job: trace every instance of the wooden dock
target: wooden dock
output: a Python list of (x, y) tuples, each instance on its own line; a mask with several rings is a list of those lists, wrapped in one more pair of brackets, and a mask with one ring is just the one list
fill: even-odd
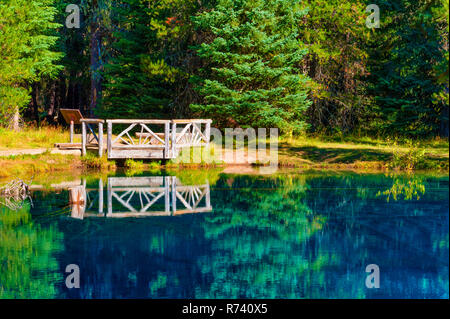
[(104, 206), (104, 188), (103, 179), (99, 180), (98, 188), (87, 188), (85, 179), (80, 185), (75, 185), (69, 188), (69, 197), (72, 218), (83, 219), (87, 217), (116, 218), (141, 217), (170, 216), (176, 216), (185, 214), (206, 213), (213, 211), (210, 196), (210, 187), (208, 181), (194, 185), (184, 185), (176, 176), (153, 176), (151, 177), (108, 177), (106, 188), (106, 210)]
[[(197, 147), (208, 146), (210, 142), (211, 119), (155, 120), (148, 120), (138, 119), (134, 120), (124, 119), (114, 119), (112, 120), (106, 120), (107, 128), (107, 139), (106, 148), (108, 159), (173, 159), (177, 157), (181, 149), (188, 147)], [(82, 141), (81, 145), (72, 143), (59, 144), (60, 147), (69, 148), (74, 148), (81, 147), (82, 155), (87, 155), (87, 149), (98, 149), (98, 156), (102, 156), (104, 151), (103, 132), (103, 127), (104, 121), (96, 119), (81, 119), (82, 131)], [(96, 133), (95, 126), (96, 124), (98, 128)]]

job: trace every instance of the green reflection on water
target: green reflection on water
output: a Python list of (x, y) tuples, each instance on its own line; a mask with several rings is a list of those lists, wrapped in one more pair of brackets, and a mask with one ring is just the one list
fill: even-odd
[(421, 196), (425, 194), (426, 188), (425, 190), (425, 185), (422, 178), (418, 177), (412, 177), (408, 179), (403, 178), (399, 177), (394, 177), (394, 181), (391, 188), (383, 192), (379, 191), (377, 194), (377, 196), (385, 195), (388, 203), (391, 198), (395, 201), (402, 199), (406, 200), (410, 200), (414, 199), (419, 200)]
[[(439, 260), (448, 255), (449, 234), (439, 226), (448, 221), (442, 208), (448, 204), (448, 193), (437, 191), (441, 187), (448, 192), (448, 182), (440, 184), (438, 179), (421, 176), (405, 176), (322, 173), (283, 174), (270, 176), (230, 175), (215, 172), (187, 170), (173, 173), (186, 185), (202, 184), (207, 180), (211, 186), (211, 201), (214, 211), (210, 213), (161, 218), (155, 217), (140, 219), (97, 219), (71, 220), (68, 216), (54, 219), (49, 225), (40, 221), (40, 215), (56, 209), (67, 198), (67, 194), (37, 193), (43, 206), (34, 210), (32, 220), (29, 205), (17, 213), (2, 207), (0, 217), (0, 298), (52, 298), (66, 296), (63, 285), (55, 286), (61, 279), (65, 264), (81, 261), (86, 278), (100, 278), (95, 281), (84, 282), (79, 295), (72, 291), (74, 298), (123, 297), (180, 298), (373, 298), (364, 286), (364, 266), (376, 260), (385, 262), (397, 271), (383, 289), (384, 297), (448, 297), (448, 289), (439, 295), (433, 293), (448, 285), (448, 265)], [(87, 182), (92, 189), (98, 185), (97, 177)], [(383, 196), (397, 200), (388, 204)], [(402, 274), (413, 276), (409, 282)], [(414, 262), (423, 265), (417, 271)], [(416, 291), (420, 283), (424, 292)], [(391, 283), (402, 282), (403, 288)], [(436, 270), (433, 264), (443, 264)], [(59, 256), (59, 266), (56, 261), (55, 255)], [(438, 288), (429, 287), (430, 282)]]
[[(240, 298), (244, 296), (252, 298), (297, 298), (306, 292), (309, 298), (323, 298), (323, 289), (328, 288), (322, 268), (339, 264), (339, 255), (322, 249), (305, 254), (305, 244), (316, 232), (321, 231), (328, 218), (315, 213), (306, 202), (306, 192), (309, 188), (306, 176), (288, 176), (265, 177), (260, 189), (257, 185), (261, 181), (261, 177), (229, 178), (226, 183), (218, 186), (226, 189), (227, 198), (214, 200), (216, 213), (206, 216), (204, 226), (205, 237), (213, 241), (213, 248), (222, 253), (205, 257), (199, 260), (198, 264), (204, 274), (208, 274), (213, 279), (207, 291), (197, 291), (196, 298)], [(363, 289), (351, 292), (352, 298), (364, 298)], [(350, 296), (349, 292), (341, 291), (341, 297)], [(322, 276), (316, 276), (322, 272)]]
[(21, 209), (14, 211), (6, 207), (0, 207), (0, 262), (1, 266), (0, 279), (0, 298), (25, 298), (29, 299), (40, 298), (54, 298), (58, 295), (55, 285), (62, 277), (57, 271), (59, 267), (57, 262), (54, 256), (55, 252), (62, 250), (62, 246), (63, 235), (53, 226), (46, 228), (34, 223), (31, 219), (29, 203), (25, 203)]

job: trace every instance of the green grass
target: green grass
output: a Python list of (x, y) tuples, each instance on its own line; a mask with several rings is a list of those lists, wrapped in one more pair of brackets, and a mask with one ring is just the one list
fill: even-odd
[(68, 155), (50, 154), (48, 152), (38, 155), (25, 155), (5, 157), (0, 157), (0, 178), (7, 178), (18, 177), (28, 181), (33, 176), (65, 171), (69, 173), (80, 167), (80, 162), (79, 157)]
[(448, 169), (449, 165), (449, 145), (448, 140), (438, 139), (415, 142), (411, 140), (380, 140), (367, 137), (359, 138), (351, 137), (338, 139), (310, 137), (280, 139), (279, 148), (279, 161), (282, 166), (305, 167), (356, 168), (399, 169), (406, 170), (429, 169)]
[[(13, 149), (21, 149), (44, 148), (53, 148), (55, 143), (68, 143), (70, 136), (68, 130), (60, 128), (46, 127), (40, 128), (25, 128), (17, 132), (4, 128), (0, 128), (0, 150)], [(81, 138), (77, 135), (74, 142), (81, 142)]]
[(110, 161), (108, 160), (106, 155), (100, 157), (95, 154), (89, 153), (87, 153), (86, 156), (81, 157), (81, 162), (85, 168), (91, 169), (104, 170), (113, 170), (117, 167), (114, 161)]
[[(300, 168), (363, 169), (434, 170), (449, 170), (449, 144), (448, 139), (437, 138), (425, 140), (414, 141), (410, 139), (402, 138), (393, 139), (389, 138), (384, 139), (365, 136), (361, 137), (342, 136), (305, 136), (293, 138), (279, 138), (279, 166)], [(15, 149), (52, 148), (55, 143), (67, 142), (69, 138), (69, 132), (61, 128), (43, 127), (45, 128), (26, 128), (18, 132), (0, 128), (0, 150)], [(53, 157), (48, 154), (41, 156), (16, 159), (0, 158), (3, 162), (3, 174), (12, 175), (6, 167), (10, 167), (16, 174), (20, 166), (26, 166), (23, 170), (30, 171), (52, 170), (53, 168), (47, 162), (55, 162), (64, 164), (70, 169), (68, 162), (74, 162), (73, 159), (65, 161), (58, 157)], [(183, 163), (181, 156), (166, 163), (166, 167), (209, 167), (222, 166), (223, 162), (211, 164), (204, 157), (211, 159), (219, 148), (212, 144), (208, 154), (203, 154), (199, 163), (194, 163), (194, 149), (185, 149), (182, 154), (191, 160), (192, 165)], [(80, 159), (83, 167), (102, 170), (115, 168), (114, 162), (93, 155)], [(129, 171), (142, 171), (150, 169), (159, 169), (162, 165), (158, 162), (144, 163), (140, 161), (129, 160), (125, 165)]]

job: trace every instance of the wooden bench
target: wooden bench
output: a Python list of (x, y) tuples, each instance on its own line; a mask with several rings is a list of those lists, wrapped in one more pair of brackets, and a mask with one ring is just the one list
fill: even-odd
[[(103, 150), (103, 126), (104, 120), (98, 119), (85, 119), (78, 109), (60, 109), (62, 115), (66, 122), (66, 123), (70, 125), (70, 143), (56, 143), (55, 146), (60, 149), (81, 149), (83, 155), (87, 154), (86, 153), (86, 148), (88, 147), (92, 148), (98, 145), (99, 155), (102, 156)], [(82, 125), (82, 143), (74, 143), (74, 125)], [(91, 132), (97, 142), (97, 144), (87, 141), (87, 132), (86, 127)], [(92, 127), (94, 124), (98, 125), (98, 136)]]

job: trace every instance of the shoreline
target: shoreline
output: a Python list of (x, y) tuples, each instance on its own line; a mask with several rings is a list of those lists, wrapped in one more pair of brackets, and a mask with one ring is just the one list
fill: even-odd
[(320, 171), (326, 171), (383, 174), (437, 174), (441, 176), (449, 176), (449, 169), (400, 169), (390, 168), (387, 162), (366, 162), (356, 161), (352, 163), (294, 163), (288, 163), (281, 160), (276, 167), (247, 163), (194, 164), (179, 164), (169, 163), (165, 165), (152, 162), (130, 162), (137, 165), (121, 166), (115, 161), (106, 161), (106, 165), (100, 163), (98, 167), (90, 167), (89, 163), (79, 156), (44, 153), (40, 155), (23, 155), (11, 157), (0, 157), (0, 182), (17, 178), (25, 180), (40, 179), (69, 176), (73, 177), (85, 175), (103, 175), (114, 174), (123, 172), (130, 175), (138, 175), (146, 172), (188, 170), (221, 170), (226, 174), (259, 174), (264, 175), (285, 172), (293, 172), (298, 173), (309, 170)]
[[(221, 168), (224, 172), (241, 173), (252, 173), (256, 170), (270, 174), (274, 167), (259, 161), (259, 154), (249, 153), (246, 148), (234, 150), (232, 157), (224, 147), (213, 144), (211, 151), (203, 152), (197, 163), (184, 163), (194, 158), (189, 149), (186, 154), (182, 153), (177, 160), (158, 161), (146, 160), (108, 160), (106, 156), (100, 157), (90, 152), (82, 158), (80, 150), (60, 150), (41, 143), (40, 147), (29, 142), (21, 147), (16, 142), (12, 145), (4, 144), (0, 149), (0, 180), (18, 178), (26, 180), (34, 176), (38, 176), (79, 175), (89, 172), (89, 174), (108, 174), (124, 169), (131, 175), (146, 171), (165, 170), (200, 170)], [(315, 170), (351, 171), (362, 173), (370, 172), (377, 173), (415, 173), (419, 171), (449, 175), (449, 165), (448, 142), (439, 140), (426, 142), (414, 146), (408, 145), (387, 144), (387, 142), (377, 141), (370, 142), (363, 140), (359, 143), (348, 141), (337, 142), (333, 141), (326, 141), (315, 138), (298, 139), (289, 140), (280, 139), (276, 154), (262, 156), (276, 164), (276, 170), (292, 170), (296, 171)], [(203, 157), (204, 161), (200, 162)]]

